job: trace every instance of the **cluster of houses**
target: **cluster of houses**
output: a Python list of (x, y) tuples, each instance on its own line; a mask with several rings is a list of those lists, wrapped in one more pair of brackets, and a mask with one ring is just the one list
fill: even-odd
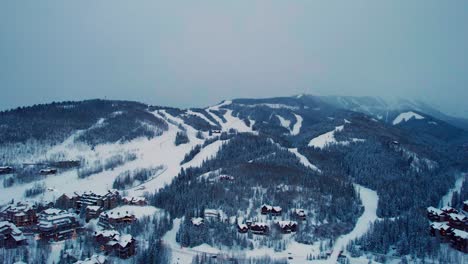
[[(35, 236), (37, 239), (49, 242), (76, 238), (78, 233), (84, 230), (82, 226), (83, 222), (80, 216), (87, 222), (93, 219), (98, 219), (98, 225), (105, 230), (94, 233), (94, 237), (98, 247), (106, 254), (113, 254), (118, 257), (126, 259), (135, 254), (136, 242), (130, 234), (121, 234), (113, 229), (118, 226), (130, 224), (138, 220), (133, 214), (115, 207), (123, 204), (144, 206), (148, 203), (144, 197), (121, 197), (118, 191), (110, 190), (101, 194), (90, 192), (63, 194), (56, 200), (55, 207), (52, 203), (47, 206), (38, 205), (28, 202), (20, 202), (8, 204), (0, 208), (0, 247), (13, 248), (27, 244), (26, 234)], [(90, 259), (90, 263), (97, 259)]]
[(17, 247), (26, 243), (26, 238), (23, 234), (24, 230), (37, 234), (39, 239), (45, 239), (46, 241), (67, 239), (73, 237), (76, 233), (79, 226), (79, 218), (77, 214), (54, 208), (43, 209), (39, 214), (37, 206), (27, 202), (19, 202), (15, 204), (9, 204), (3, 207), (0, 211), (0, 217), (2, 220), (0, 229), (1, 231), (0, 244), (6, 247)]
[[(270, 231), (270, 224), (263, 222), (256, 222), (248, 220), (243, 223), (237, 223), (238, 232), (243, 233), (252, 232), (252, 234), (263, 235), (267, 235)], [(274, 221), (273, 224), (276, 227), (284, 234), (292, 233), (297, 231), (298, 225), (298, 221), (286, 220), (282, 220), (278, 221)], [(282, 208), (278, 206), (273, 206), (265, 204), (260, 207), (260, 212), (262, 215), (281, 216), (283, 212)], [(304, 209), (293, 209), (291, 212), (291, 216), (296, 219), (302, 221), (306, 219), (306, 214)]]
[(452, 247), (463, 252), (468, 253), (468, 200), (464, 202), (463, 207), (460, 211), (447, 205), (443, 208), (427, 207), (427, 216), (431, 222), (430, 227), (430, 234), (441, 239), (442, 242), (450, 243)]
[(101, 250), (108, 254), (112, 253), (120, 258), (125, 259), (130, 257), (134, 255), (136, 251), (136, 241), (131, 235), (127, 234), (122, 235), (118, 231), (114, 230), (105, 230), (101, 231), (94, 232), (94, 237), (95, 241), (99, 246)]

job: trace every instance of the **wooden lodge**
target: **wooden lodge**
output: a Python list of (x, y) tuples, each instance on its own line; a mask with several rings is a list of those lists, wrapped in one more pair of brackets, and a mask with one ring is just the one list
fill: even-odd
[(0, 248), (14, 248), (26, 244), (26, 238), (23, 234), (22, 231), (17, 228), (17, 226), (10, 222), (6, 221), (1, 221), (0, 224)]
[(37, 221), (37, 217), (36, 213), (37, 207), (32, 204), (24, 202), (19, 202), (16, 204), (9, 204), (3, 208), (2, 207), (1, 214), (2, 218), (7, 221), (11, 222), (17, 226), (29, 226), (35, 224)]
[(127, 234), (125, 235), (121, 235), (113, 237), (113, 238), (104, 245), (104, 249), (108, 254), (110, 253), (122, 259), (126, 259), (136, 254), (136, 241), (131, 235)]
[(62, 209), (76, 208), (76, 204), (79, 198), (79, 195), (76, 193), (65, 193), (56, 199), (55, 203), (55, 207)]
[(86, 211), (85, 218), (86, 222), (88, 222), (92, 219), (98, 218), (102, 212), (103, 211), (101, 206), (88, 206), (86, 207)]
[(122, 202), (127, 205), (134, 205), (143, 206), (147, 205), (147, 201), (145, 197), (135, 197), (125, 196), (127, 197), (122, 197)]
[(265, 215), (270, 214), (274, 216), (278, 216), (282, 214), (282, 208), (278, 206), (272, 206), (265, 204), (261, 206), (261, 214)]
[[(96, 243), (100, 245), (104, 245), (108, 243), (108, 242), (117, 238), (117, 240), (120, 235), (120, 234), (118, 231), (114, 230), (101, 230), (103, 231), (98, 231), (94, 232), (93, 236), (95, 240)], [(103, 246), (102, 248), (101, 246), (101, 250), (104, 250)]]
[(252, 223), (252, 226), (251, 224), (250, 229), (253, 234), (264, 235), (268, 234), (269, 232), (269, 228), (268, 224), (259, 222), (254, 222), (256, 223)]
[(441, 237), (446, 237), (450, 235), (453, 229), (453, 228), (446, 224), (447, 223), (443, 223), (435, 222), (437, 223), (432, 223), (430, 226), (430, 233), (432, 236)]
[(39, 218), (38, 228), (39, 232), (39, 236), (41, 239), (58, 241), (59, 240), (68, 239), (76, 235), (76, 230), (79, 226), (79, 218), (77, 214), (73, 213), (69, 213), (65, 211), (59, 212), (61, 213), (50, 215), (44, 215)]
[(451, 246), (456, 249), (465, 253), (468, 253), (468, 233), (464, 231), (460, 230), (454, 229), (451, 238), (450, 243), (451, 241)]
[(62, 194), (56, 201), (56, 207), (64, 209), (74, 208), (77, 213), (84, 209), (88, 206), (97, 206), (102, 207), (102, 210), (109, 210), (118, 206), (121, 197), (117, 190), (108, 190), (107, 192), (101, 193), (95, 193), (90, 191), (81, 193), (76, 192), (69, 194)]
[(237, 224), (237, 228), (239, 233), (247, 233), (249, 229), (249, 228), (250, 227), (245, 224)]
[(306, 213), (304, 209), (294, 209), (292, 213), (293, 214), (291, 215), (297, 219), (302, 220), (306, 220), (307, 215), (306, 214)]
[(287, 233), (296, 232), (297, 230), (298, 225), (296, 221), (279, 221), (276, 223), (280, 229), (282, 233), (287, 234)]
[(449, 213), (448, 225), (456, 229), (463, 230), (464, 230), (468, 231), (468, 217), (462, 214), (452, 213), (450, 215)]
[(445, 213), (441, 210), (437, 208), (431, 206), (427, 208), (427, 216), (429, 220), (437, 222), (446, 221), (447, 214)]
[(125, 225), (130, 224), (136, 221), (136, 217), (132, 214), (127, 211), (110, 211), (106, 212), (102, 212), (99, 216), (99, 224), (101, 227), (108, 228), (113, 228), (120, 225)]

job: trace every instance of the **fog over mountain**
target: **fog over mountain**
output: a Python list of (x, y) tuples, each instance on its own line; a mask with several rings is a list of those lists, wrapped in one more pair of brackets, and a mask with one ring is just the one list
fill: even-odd
[(468, 116), (466, 100), (468, 96), (468, 30), (468, 3), (464, 1), (445, 2), (428, 0), (377, 2), (369, 1), (336, 2), (332, 1), (237, 1), (229, 3), (216, 1), (170, 2), (144, 0), (131, 5), (126, 1), (84, 1), (76, 2), (44, 0), (21, 3), (17, 1), (5, 1), (0, 4), (0, 88), (2, 92), (1, 109), (46, 102), (95, 98), (134, 100), (153, 104), (186, 107), (199, 107), (214, 104), (224, 99), (273, 97), (300, 94), (398, 97), (425, 101), (447, 113), (459, 116)]

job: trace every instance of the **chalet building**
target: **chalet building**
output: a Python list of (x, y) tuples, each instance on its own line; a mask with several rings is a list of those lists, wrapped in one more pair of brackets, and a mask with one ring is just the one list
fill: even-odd
[(453, 228), (461, 230), (466, 230), (464, 229), (468, 228), (468, 217), (462, 214), (452, 213), (450, 214), (449, 215), (449, 226), (453, 227)]
[(213, 209), (205, 209), (204, 212), (204, 216), (205, 220), (216, 220), (220, 219), (221, 214), (219, 210)]
[(17, 228), (17, 226), (10, 222), (6, 221), (1, 221), (0, 224), (0, 248), (14, 248), (26, 244), (26, 238), (23, 234), (22, 231)]
[(282, 214), (282, 208), (278, 206), (272, 206), (264, 204), (261, 208), (261, 214), (265, 215), (270, 214), (274, 216), (278, 216)]
[(430, 233), (432, 236), (441, 237), (447, 237), (451, 235), (453, 228), (448, 225), (445, 223), (435, 222), (437, 223), (432, 223), (430, 226)]
[(272, 210), (272, 206), (264, 204), (263, 206), (262, 204), (261, 210), (261, 214), (265, 215), (270, 214)]
[(214, 134), (221, 134), (221, 130), (217, 129), (215, 129), (210, 131)]
[(79, 198), (79, 195), (76, 193), (64, 193), (58, 198), (57, 199), (55, 203), (55, 207), (62, 209), (76, 208), (76, 204)]
[(251, 224), (250, 229), (253, 234), (264, 235), (268, 234), (269, 232), (269, 228), (268, 224), (259, 222), (254, 222), (256, 223), (252, 223), (252, 226)]
[(282, 213), (282, 208), (278, 206), (273, 206), (271, 212), (272, 215), (275, 216), (280, 216)]
[(1, 213), (0, 213), (3, 219), (11, 222), (17, 226), (29, 226), (35, 224), (37, 221), (37, 216), (36, 214), (37, 206), (30, 203), (23, 202), (19, 202), (16, 204), (10, 204), (1, 209)]
[(114, 230), (101, 230), (103, 231), (98, 231), (94, 232), (93, 236), (95, 240), (96, 243), (101, 246), (101, 250), (105, 251), (103, 250), (105, 250), (104, 244), (105, 246), (109, 241), (114, 240), (118, 240), (120, 235), (120, 234), (118, 231)]
[(116, 207), (120, 201), (120, 193), (116, 190), (109, 190), (106, 192), (101, 194), (92, 192), (85, 192), (77, 196), (79, 196), (76, 203), (76, 210), (79, 211), (87, 206), (101, 206), (105, 210), (109, 210)]
[(127, 205), (133, 205), (144, 206), (148, 204), (146, 198), (144, 197), (135, 197), (125, 196), (127, 197), (122, 197), (122, 202)]
[(200, 226), (204, 225), (204, 219), (200, 217), (195, 217), (191, 219), (191, 221), (192, 225), (196, 226)]
[(85, 218), (86, 222), (88, 222), (92, 219), (98, 218), (102, 212), (103, 211), (101, 206), (88, 206), (86, 207), (86, 211)]
[(95, 232), (94, 236), (96, 241), (100, 246), (101, 250), (106, 252), (106, 254), (113, 254), (119, 258), (126, 259), (132, 256), (136, 253), (136, 241), (132, 236), (128, 234), (124, 235), (120, 235), (117, 231), (113, 230), (107, 230)]
[(47, 208), (38, 214), (38, 219), (44, 219), (51, 216), (55, 216), (66, 213), (66, 211), (61, 209), (53, 208)]
[(298, 225), (296, 221), (279, 221), (275, 224), (277, 224), (280, 229), (281, 229), (282, 233), (287, 233), (296, 232), (297, 230)]
[(292, 216), (300, 220), (306, 220), (306, 214), (304, 209), (294, 209), (292, 214), (294, 215)]
[(452, 247), (465, 253), (468, 253), (468, 232), (467, 232), (460, 230), (455, 229), (453, 230), (453, 234), (451, 237), (451, 243)]
[(247, 233), (249, 229), (249, 227), (245, 224), (237, 224), (238, 232), (241, 233)]
[(76, 235), (76, 230), (79, 226), (79, 219), (78, 215), (74, 213), (69, 213), (64, 211), (58, 214), (41, 217), (38, 224), (39, 238), (47, 240), (56, 240), (56, 241), (70, 238)]
[(57, 173), (57, 169), (52, 168), (48, 168), (46, 169), (42, 169), (38, 172), (42, 175), (52, 175)]
[(136, 217), (132, 214), (127, 211), (120, 211), (116, 211), (102, 212), (99, 216), (99, 223), (98, 223), (101, 227), (108, 228), (113, 228), (117, 226), (130, 224), (136, 221)]
[(445, 221), (447, 220), (446, 217), (448, 215), (441, 210), (432, 206), (427, 208), (427, 216), (429, 220), (437, 222)]
[(467, 213), (468, 213), (468, 200), (466, 200), (465, 202), (464, 200), (463, 207), (463, 211)]
[(14, 172), (14, 171), (13, 167), (7, 166), (0, 166), (0, 174), (9, 174)]
[(448, 214), (452, 214), (453, 213), (457, 214), (459, 213), (458, 210), (455, 209), (455, 208), (448, 206), (446, 206), (440, 209), (443, 213), (444, 213), (448, 215)]
[(108, 264), (106, 256), (102, 255), (93, 255), (89, 258), (87, 258), (84, 260), (77, 261), (73, 264)]

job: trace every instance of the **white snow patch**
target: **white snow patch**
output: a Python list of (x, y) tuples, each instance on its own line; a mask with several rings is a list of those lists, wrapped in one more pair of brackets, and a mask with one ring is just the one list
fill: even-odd
[(296, 122), (293, 127), (291, 133), (291, 135), (298, 135), (300, 132), (302, 125), (303, 119), (300, 115), (294, 114), (296, 118)]
[(338, 126), (333, 130), (331, 131), (318, 136), (319, 137), (314, 138), (309, 142), (308, 146), (317, 148), (322, 149), (331, 144), (335, 144), (338, 142), (335, 138), (334, 134), (337, 132), (341, 131), (344, 129), (344, 125), (340, 125), (342, 126)]
[(125, 214), (127, 212), (134, 215), (137, 219), (144, 218), (142, 217), (148, 216), (152, 217), (155, 213), (161, 210), (153, 206), (147, 206), (127, 205), (122, 205), (124, 206), (120, 206), (106, 212), (118, 214), (119, 213)]
[(218, 140), (206, 146), (190, 161), (182, 165), (183, 168), (194, 167), (200, 167), (204, 161), (208, 160), (215, 157), (223, 144), (229, 142), (229, 140), (223, 140), (225, 141)]
[(299, 157), (300, 162), (305, 166), (320, 173), (321, 173), (321, 170), (316, 166), (311, 163), (310, 162), (305, 156), (300, 153), (299, 152), (297, 148), (289, 148), (291, 149), (287, 149), (292, 153), (295, 154), (298, 159)]
[(291, 121), (286, 119), (279, 115), (277, 115), (275, 116), (279, 119), (281, 126), (289, 130), (290, 130)]
[(406, 122), (414, 118), (415, 119), (424, 119), (424, 117), (412, 111), (408, 111), (410, 112), (405, 112), (400, 114), (393, 120), (392, 124), (395, 125), (396, 125), (404, 121), (405, 122)]
[(274, 109), (284, 109), (297, 110), (300, 108), (296, 106), (294, 106), (283, 104), (276, 104), (264, 103), (261, 103), (257, 104), (236, 104), (243, 107), (251, 107), (249, 108), (258, 107), (266, 107)]

